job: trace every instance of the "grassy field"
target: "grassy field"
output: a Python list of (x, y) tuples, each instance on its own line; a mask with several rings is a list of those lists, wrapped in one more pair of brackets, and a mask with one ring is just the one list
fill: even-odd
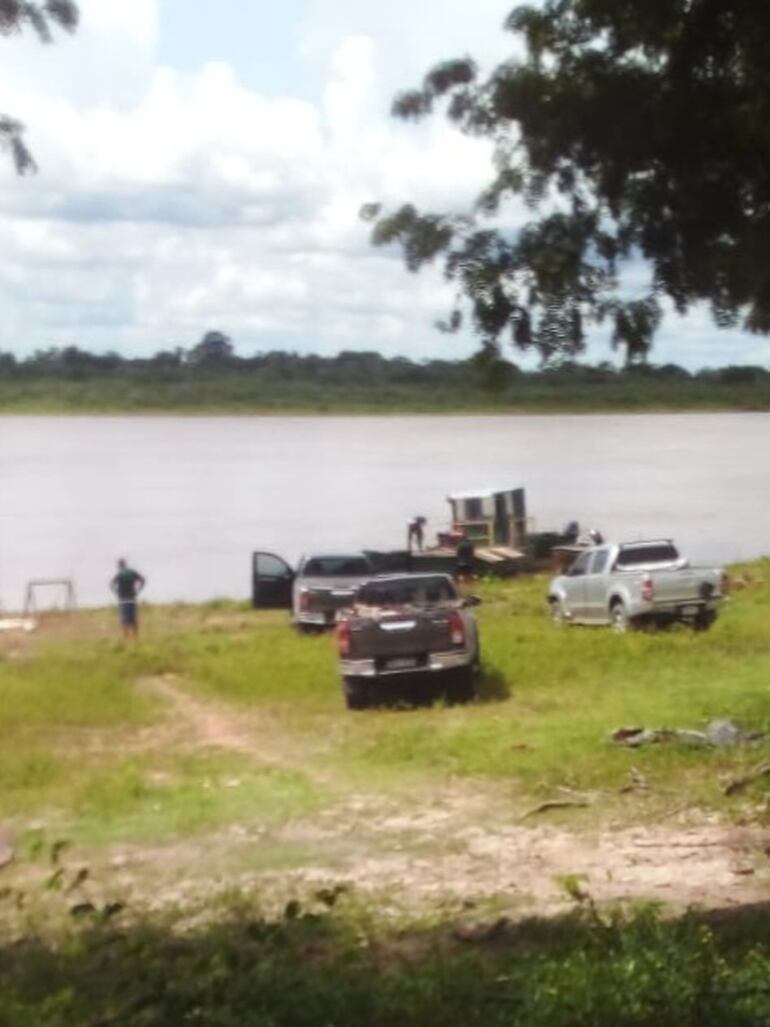
[(736, 380), (717, 371), (706, 377), (621, 372), (608, 374), (586, 370), (521, 374), (499, 387), (486, 387), (472, 368), (458, 364), (448, 379), (397, 381), (364, 375), (352, 380), (328, 370), (322, 377), (308, 372), (298, 376), (261, 374), (248, 368), (202, 373), (185, 368), (169, 377), (152, 370), (71, 378), (60, 375), (25, 375), (5, 377), (0, 372), (0, 414), (140, 414), (144, 413), (195, 414), (387, 414), (518, 413), (660, 411), (765, 411), (770, 409), (770, 376), (762, 372)]
[[(484, 675), (481, 700), (467, 707), (344, 711), (331, 638), (295, 636), (282, 613), (258, 613), (234, 604), (146, 609), (139, 644), (118, 641), (111, 610), (52, 617), (33, 635), (0, 635), (0, 836), (13, 834), (16, 859), (0, 876), (0, 1024), (66, 1027), (77, 1024), (397, 1024), (765, 1024), (770, 1014), (767, 981), (768, 920), (747, 908), (767, 895), (768, 776), (726, 796), (725, 784), (769, 760), (767, 741), (734, 748), (695, 748), (669, 742), (632, 751), (609, 744), (609, 732), (621, 726), (699, 728), (724, 717), (770, 732), (770, 559), (734, 571), (739, 586), (709, 634), (673, 631), (615, 636), (605, 631), (554, 627), (545, 616), (543, 578), (479, 583)], [(605, 898), (666, 899), (681, 909), (695, 895), (714, 905), (747, 907), (739, 917), (662, 920), (648, 912), (606, 913)], [(623, 884), (620, 872), (639, 873), (661, 853), (649, 876)], [(543, 913), (562, 915), (548, 922), (525, 918)]]
[[(110, 612), (84, 613), (46, 623), (37, 634), (2, 640), (0, 731), (0, 818), (19, 821), (53, 818), (77, 837), (130, 837), (136, 825), (147, 839), (222, 821), (234, 800), (220, 789), (202, 797), (198, 783), (245, 770), (254, 809), (287, 813), (332, 799), (339, 792), (473, 777), (510, 786), (523, 807), (559, 788), (603, 791), (607, 806), (640, 760), (655, 794), (683, 794), (695, 804), (729, 812), (733, 805), (722, 796), (722, 778), (740, 772), (762, 756), (755, 748), (708, 750), (661, 744), (636, 753), (606, 744), (610, 730), (625, 725), (701, 728), (710, 719), (727, 717), (769, 731), (770, 633), (770, 560), (753, 565), (711, 632), (702, 636), (683, 629), (615, 637), (602, 630), (554, 628), (544, 615), (543, 578), (481, 583), (480, 619), (484, 667), (482, 701), (466, 708), (441, 708), (349, 714), (343, 710), (331, 638), (295, 636), (282, 613), (256, 613), (230, 604), (145, 610), (143, 636), (136, 647), (117, 640)], [(170, 679), (176, 692), (214, 704), (244, 735), (233, 744), (169, 745), (175, 716), (167, 698), (152, 685)]]

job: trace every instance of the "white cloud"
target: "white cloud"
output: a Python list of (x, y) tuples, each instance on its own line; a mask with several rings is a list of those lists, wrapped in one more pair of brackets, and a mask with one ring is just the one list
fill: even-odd
[(352, 142), (361, 125), (362, 118), (376, 82), (375, 73), (376, 49), (371, 37), (361, 35), (345, 37), (332, 55), (331, 78), (324, 92), (323, 109), (332, 134), (336, 141)]
[(158, 30), (158, 12), (156, 0), (131, 0), (130, 4), (122, 0), (80, 0), (80, 8), (82, 15), (82, 29), (87, 32), (133, 40), (142, 47), (154, 46), (157, 42)]
[[(9, 76), (8, 102), (25, 108), (42, 174), (18, 180), (5, 168), (7, 187), (0, 196), (0, 232), (8, 259), (0, 273), (4, 315), (0, 323), (0, 347), (21, 349), (69, 343), (144, 351), (194, 340), (211, 325), (224, 326), (247, 351), (275, 344), (328, 351), (358, 345), (394, 352), (438, 348), (430, 325), (446, 306), (447, 294), (437, 275), (409, 276), (395, 255), (372, 251), (357, 211), (370, 198), (468, 199), (486, 167), (486, 146), (460, 137), (441, 124), (416, 132), (371, 114), (376, 105), (380, 51), (371, 36), (342, 37), (331, 56), (327, 85), (318, 103), (260, 96), (242, 87), (229, 64), (212, 62), (190, 76), (150, 64), (157, 18), (150, 0), (130, 10), (116, 2), (84, 10), (89, 45), (105, 36), (147, 65), (143, 89), (130, 105), (100, 95), (84, 103), (78, 78), (65, 90), (38, 89)], [(71, 65), (73, 54), (48, 50), (53, 63)], [(119, 61), (113, 96), (123, 95)]]
[(358, 212), (362, 203), (377, 198), (391, 205), (407, 200), (438, 209), (463, 208), (489, 176), (489, 145), (457, 134), (440, 117), (412, 127), (387, 116), (391, 94), (400, 85), (413, 85), (432, 61), (467, 48), (497, 61), (511, 43), (496, 30), (509, 6), (490, 1), (470, 10), (464, 0), (418, 6), (397, 0), (386, 6), (342, 0), (313, 0), (301, 45), (310, 60), (324, 63), (326, 83), (315, 101), (263, 96), (245, 87), (232, 65), (218, 60), (187, 74), (155, 64), (159, 14), (155, 0), (88, 0), (83, 5), (83, 27), (76, 37), (45, 48), (31, 40), (2, 42), (9, 58), (0, 71), (3, 105), (26, 119), (41, 174), (20, 180), (0, 164), (0, 242), (6, 259), (0, 267), (0, 349), (24, 350), (71, 343), (138, 353), (193, 342), (209, 327), (224, 328), (246, 352), (277, 346), (328, 352), (351, 346), (414, 355), (465, 354), (472, 343), (447, 339), (433, 330), (433, 321), (444, 314), (453, 297), (437, 270), (409, 276), (397, 254), (372, 249)]

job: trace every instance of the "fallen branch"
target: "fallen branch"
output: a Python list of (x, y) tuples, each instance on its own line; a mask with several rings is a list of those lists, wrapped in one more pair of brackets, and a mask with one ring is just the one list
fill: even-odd
[(15, 838), (11, 831), (0, 826), (0, 870), (13, 862), (15, 854)]
[(649, 848), (684, 849), (709, 848), (717, 848), (724, 847), (724, 842), (703, 841), (685, 842), (672, 842), (668, 841), (656, 842), (640, 842), (633, 842), (634, 847)]
[(535, 815), (552, 810), (567, 808), (584, 808), (590, 805), (589, 801), (582, 799), (568, 799), (549, 800), (544, 802), (525, 813), (520, 819), (523, 820)]
[(724, 789), (725, 796), (731, 796), (741, 791), (750, 784), (762, 777), (770, 775), (770, 762), (766, 762), (744, 775), (734, 779), (727, 784)]

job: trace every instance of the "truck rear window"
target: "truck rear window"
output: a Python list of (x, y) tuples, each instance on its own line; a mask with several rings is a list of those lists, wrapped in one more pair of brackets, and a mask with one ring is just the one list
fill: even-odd
[(358, 592), (357, 601), (362, 604), (372, 606), (430, 605), (456, 599), (455, 589), (448, 579), (440, 577), (430, 578), (401, 579), (384, 582), (372, 581), (363, 586)]
[(625, 568), (646, 564), (676, 562), (679, 558), (679, 554), (675, 546), (670, 543), (654, 543), (647, 545), (642, 545), (621, 549), (616, 560), (616, 567)]
[(350, 556), (325, 556), (323, 557), (313, 557), (307, 560), (301, 570), (301, 575), (305, 577), (366, 577), (372, 573), (371, 566), (364, 557)]

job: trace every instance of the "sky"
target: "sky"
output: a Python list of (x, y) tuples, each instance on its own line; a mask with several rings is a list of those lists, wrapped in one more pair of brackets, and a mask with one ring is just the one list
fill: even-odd
[[(80, 31), (45, 47), (31, 36), (0, 38), (0, 108), (24, 121), (40, 173), (20, 178), (0, 159), (0, 349), (22, 354), (66, 344), (136, 356), (196, 343), (207, 330), (223, 330), (243, 355), (274, 349), (331, 354), (351, 348), (419, 358), (468, 356), (475, 344), (470, 335), (446, 337), (433, 326), (452, 306), (453, 291), (436, 268), (411, 275), (395, 249), (374, 249), (358, 215), (361, 205), (377, 199), (390, 208), (407, 201), (434, 210), (463, 210), (490, 177), (490, 144), (462, 136), (438, 116), (418, 125), (401, 123), (388, 113), (395, 92), (415, 85), (437, 60), (471, 53), (485, 69), (510, 56), (516, 43), (501, 27), (512, 0), (289, 0), (265, 5), (237, 0), (82, 0)], [(704, 309), (683, 318), (667, 316), (652, 358), (693, 368), (730, 363), (769, 364), (768, 340), (716, 329)], [(589, 344), (589, 359), (610, 359), (605, 329)]]

